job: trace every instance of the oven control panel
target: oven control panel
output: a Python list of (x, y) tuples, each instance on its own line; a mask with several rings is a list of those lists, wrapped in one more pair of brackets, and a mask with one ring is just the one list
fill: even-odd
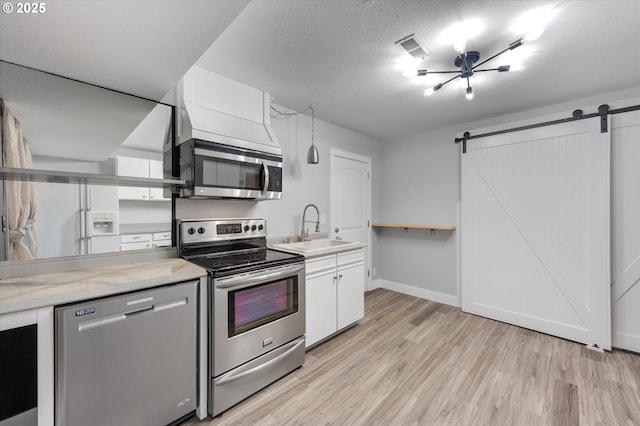
[(266, 219), (204, 219), (202, 220), (182, 220), (179, 225), (180, 235), (180, 240), (182, 244), (196, 243), (212, 241), (220, 241), (247, 238), (267, 237), (266, 223)]

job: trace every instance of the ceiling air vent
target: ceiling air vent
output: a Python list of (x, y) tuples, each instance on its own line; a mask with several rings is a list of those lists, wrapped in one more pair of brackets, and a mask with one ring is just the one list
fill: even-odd
[(422, 59), (427, 56), (431, 54), (431, 50), (419, 41), (419, 40), (415, 34), (411, 34), (394, 43), (397, 45), (410, 55), (417, 59)]

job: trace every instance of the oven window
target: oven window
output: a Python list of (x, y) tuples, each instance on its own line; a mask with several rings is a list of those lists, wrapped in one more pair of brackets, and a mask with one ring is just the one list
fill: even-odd
[(298, 280), (296, 276), (287, 279), (228, 292), (228, 336), (232, 337), (289, 315), (298, 311)]
[(216, 159), (207, 159), (203, 157), (198, 157), (201, 161), (201, 180), (198, 184), (205, 186), (236, 189), (261, 190), (262, 186), (261, 171), (262, 167), (258, 164), (250, 164), (228, 160)]

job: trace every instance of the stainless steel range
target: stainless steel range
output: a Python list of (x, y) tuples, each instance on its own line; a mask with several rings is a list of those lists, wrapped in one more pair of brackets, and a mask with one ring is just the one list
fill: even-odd
[(181, 256), (207, 270), (209, 286), (209, 414), (216, 416), (245, 398), (304, 364), (305, 346), (305, 270), (304, 257), (266, 248), (266, 219), (204, 219), (200, 220), (182, 220), (179, 224), (178, 250)]

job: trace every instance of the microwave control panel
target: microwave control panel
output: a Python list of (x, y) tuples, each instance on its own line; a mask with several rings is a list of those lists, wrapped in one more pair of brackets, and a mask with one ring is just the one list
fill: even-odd
[(269, 180), (268, 184), (267, 191), (271, 191), (282, 192), (282, 167), (276, 167), (268, 166), (269, 172)]

